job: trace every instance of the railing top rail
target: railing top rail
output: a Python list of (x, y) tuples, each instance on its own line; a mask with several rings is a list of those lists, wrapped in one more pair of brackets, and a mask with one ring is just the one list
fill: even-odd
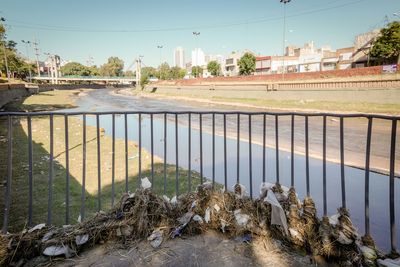
[(400, 120), (400, 115), (387, 115), (383, 114), (361, 113), (341, 113), (319, 112), (253, 112), (231, 111), (104, 111), (98, 112), (92, 111), (88, 112), (76, 111), (78, 112), (70, 111), (72, 112), (58, 111), (46, 111), (44, 112), (0, 112), (0, 116), (38, 116), (61, 115), (66, 115), (70, 116), (79, 115), (101, 115), (124, 114), (169, 114), (173, 115), (178, 114), (178, 115), (191, 114), (206, 114), (210, 115), (214, 114), (227, 115), (262, 115), (295, 116), (321, 117), (324, 116), (328, 117), (349, 118), (370, 118), (392, 120)]

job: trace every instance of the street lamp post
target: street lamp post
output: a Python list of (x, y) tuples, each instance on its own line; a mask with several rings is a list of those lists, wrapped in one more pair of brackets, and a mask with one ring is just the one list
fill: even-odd
[(22, 43), (24, 43), (26, 47), (26, 50), (28, 62), (29, 78), (29, 82), (32, 82), (32, 77), (31, 68), (30, 61), (29, 50), (28, 46), (32, 43), (29, 41), (22, 40)]
[[(5, 35), (1, 36), (4, 37), (1, 39), (3, 39), (2, 41), (4, 54), (4, 58), (6, 70), (7, 80), (9, 83), (10, 77), (10, 75), (8, 67), (8, 62), (6, 49), (5, 44)], [(0, 20), (1, 22), (5, 22), (6, 21), (5, 18), (1, 17)]]
[[(199, 52), (199, 48), (198, 47), (194, 49), (196, 49), (196, 63), (198, 67), (199, 65), (199, 61), (198, 56)], [(196, 31), (194, 31), (193, 34), (195, 37), (198, 37), (200, 34), (200, 32)], [(196, 42), (196, 46), (198, 46), (198, 38), (196, 38)], [(199, 73), (197, 73), (197, 78), (199, 75)], [(194, 67), (194, 63), (193, 66), (191, 67)]]
[(160, 81), (161, 79), (162, 73), (161, 72), (162, 58), (162, 51), (163, 45), (157, 45), (157, 48), (160, 49), (160, 67), (159, 65), (160, 71), (159, 69), (160, 77)]
[(286, 29), (286, 4), (290, 2), (292, 0), (280, 0), (281, 3), (283, 3), (283, 45), (282, 43), (283, 48), (282, 53), (282, 69), (283, 67), (282, 74), (282, 81), (286, 80), (285, 79), (285, 47)]

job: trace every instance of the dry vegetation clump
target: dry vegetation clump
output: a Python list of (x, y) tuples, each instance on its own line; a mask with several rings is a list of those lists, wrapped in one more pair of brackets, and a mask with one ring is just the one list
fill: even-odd
[[(298, 198), (294, 189), (273, 185), (265, 187), (261, 192), (260, 198), (253, 200), (245, 195), (243, 187), (235, 187), (234, 192), (226, 192), (214, 190), (209, 182), (197, 187), (197, 192), (185, 194), (171, 200), (165, 196), (158, 196), (149, 189), (139, 189), (134, 193), (123, 195), (117, 205), (109, 212), (99, 212), (93, 217), (79, 224), (66, 226), (60, 228), (44, 226), (37, 227), (20, 233), (0, 236), (0, 256), (2, 266), (24, 259), (28, 260), (40, 255), (72, 257), (84, 249), (109, 240), (119, 240), (124, 243), (148, 238), (153, 248), (158, 248), (164, 240), (181, 236), (197, 235), (209, 230), (214, 230), (224, 233), (227, 237), (238, 239), (244, 242), (262, 242), (270, 244), (273, 239), (279, 239), (283, 250), (289, 247), (316, 256), (321, 256), (327, 260), (342, 265), (358, 265), (364, 262), (375, 263), (376, 259), (366, 259), (365, 249), (358, 237), (356, 230), (352, 224), (348, 210), (340, 208), (335, 218), (323, 217), (322, 222), (317, 218), (315, 206), (311, 198), (307, 197), (302, 204)], [(274, 210), (278, 206), (283, 209), (288, 224), (271, 225), (271, 222), (276, 221)], [(268, 201), (272, 196), (280, 202), (272, 204)]]

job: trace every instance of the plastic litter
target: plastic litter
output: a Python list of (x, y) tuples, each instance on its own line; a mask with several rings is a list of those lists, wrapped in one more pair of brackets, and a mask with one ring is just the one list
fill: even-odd
[(42, 239), (42, 242), (45, 242), (49, 240), (56, 232), (57, 231), (50, 231), (44, 235)]
[(175, 196), (171, 199), (170, 203), (175, 206), (176, 204), (177, 206), (178, 201), (177, 200), (177, 196)]
[(267, 195), (264, 201), (270, 204), (272, 209), (271, 214), (271, 224), (274, 225), (279, 225), (283, 227), (286, 234), (287, 235), (288, 235), (288, 231), (287, 220), (285, 213), (283, 209), (272, 190), (268, 190)]
[(191, 205), (191, 208), (189, 209), (194, 209), (197, 205), (197, 201), (193, 201)]
[(211, 213), (211, 209), (210, 207), (206, 207), (208, 208), (206, 209), (204, 219), (206, 223), (209, 223), (210, 221)]
[(220, 208), (218, 204), (215, 204), (214, 207), (214, 208), (218, 214), (219, 210), (220, 212)]
[(40, 230), (46, 226), (46, 224), (44, 223), (40, 224), (39, 224), (28, 230), (28, 233), (31, 233), (37, 230)]
[(251, 234), (243, 234), (245, 235), (235, 238), (235, 240), (240, 242), (249, 243), (252, 241), (252, 237)]
[(189, 223), (194, 214), (193, 212), (189, 212), (185, 213), (182, 217), (178, 218), (178, 221), (183, 225), (185, 225)]
[(148, 178), (146, 177), (144, 178), (142, 178), (141, 181), (141, 186), (143, 189), (147, 189), (151, 188), (151, 184), (152, 185)]
[(336, 226), (339, 222), (339, 218), (340, 214), (335, 214), (329, 217), (329, 222), (332, 226)]
[(235, 184), (233, 188), (235, 195), (239, 198), (243, 198), (246, 194), (246, 189), (244, 185), (240, 184)]
[(382, 260), (383, 259), (379, 259), (377, 260), (378, 266), (383, 267), (400, 267), (400, 258), (394, 259), (390, 259), (389, 258)]
[(260, 188), (260, 199), (264, 199), (267, 195), (268, 190), (273, 189), (271, 188), (275, 185), (274, 184), (266, 182), (262, 182), (264, 183), (261, 183)]
[(170, 202), (170, 198), (168, 196), (164, 195), (163, 194), (163, 199), (167, 202), (169, 203)]
[(198, 215), (194, 215), (192, 219), (193, 219), (193, 221), (199, 222), (201, 225), (203, 222), (203, 218), (202, 217)]
[(241, 210), (239, 209), (234, 211), (234, 214), (237, 225), (242, 226), (244, 226), (243, 227), (247, 225), (249, 220), (250, 220), (250, 216), (246, 214), (241, 213)]
[(49, 246), (51, 247), (47, 247), (43, 252), (44, 255), (49, 256), (58, 256), (65, 255), (66, 259), (67, 258), (71, 257), (71, 251), (69, 247), (67, 246)]
[(87, 234), (83, 235), (77, 235), (75, 238), (75, 242), (78, 246), (81, 245), (85, 244), (89, 239), (89, 235)]
[(150, 241), (150, 245), (154, 248), (158, 248), (161, 244), (163, 240), (163, 231), (161, 230), (154, 230), (151, 235), (146, 239), (149, 241)]

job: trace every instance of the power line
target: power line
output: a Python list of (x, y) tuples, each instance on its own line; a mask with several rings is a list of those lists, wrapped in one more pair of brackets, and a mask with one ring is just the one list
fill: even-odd
[[(12, 24), (11, 26), (21, 28), (49, 31), (70, 32), (83, 32), (106, 33), (132, 33), (155, 32), (160, 32), (183, 31), (197, 29), (208, 29), (223, 28), (239, 26), (251, 24), (256, 24), (268, 22), (273, 21), (282, 20), (284, 16), (278, 16), (274, 17), (267, 17), (248, 19), (245, 21), (241, 21), (230, 23), (215, 25), (190, 26), (184, 27), (159, 28), (149, 29), (108, 29), (110, 30), (104, 29), (80, 28), (78, 27), (56, 26), (50, 26), (43, 24), (37, 24), (25, 22), (20, 22), (16, 24)], [(358, 0), (356, 1), (350, 2), (342, 4), (329, 7), (325, 7), (316, 9), (303, 11), (296, 14), (288, 15), (287, 14), (286, 18), (292, 18), (312, 14), (323, 12), (344, 7), (351, 5), (357, 4), (368, 0)]]

